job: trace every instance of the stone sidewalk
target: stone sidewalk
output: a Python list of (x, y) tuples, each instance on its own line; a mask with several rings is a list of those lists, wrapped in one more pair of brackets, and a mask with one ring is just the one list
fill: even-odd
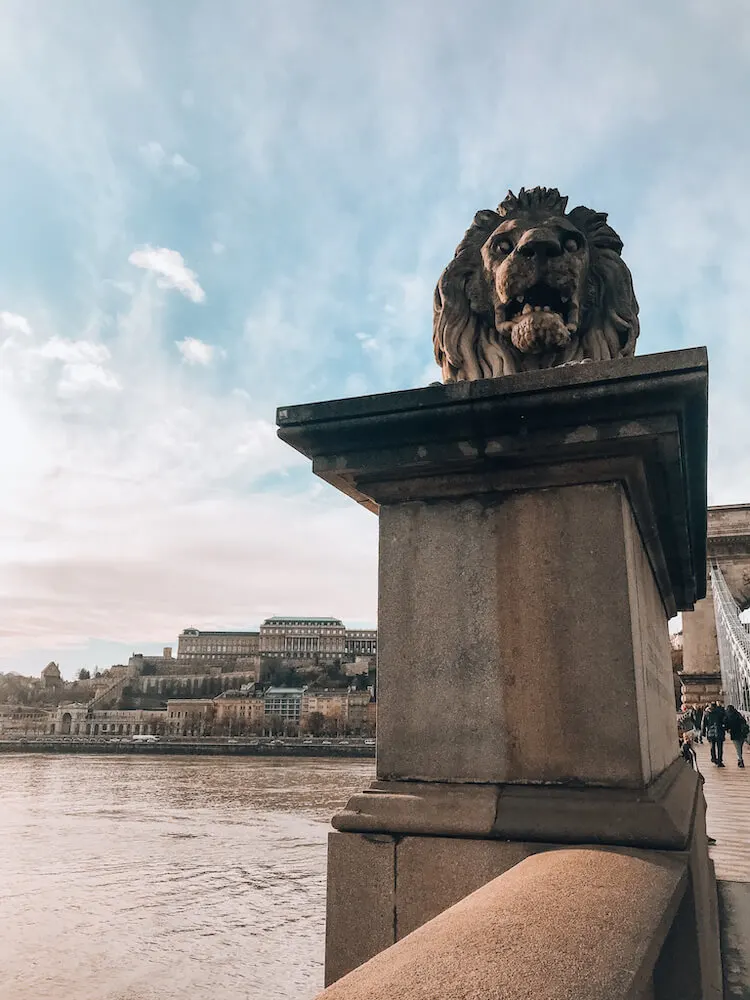
[(702, 745), (695, 745), (699, 768), (705, 779), (704, 792), (707, 803), (707, 831), (718, 842), (710, 850), (718, 879), (739, 882), (750, 882), (750, 746), (745, 746), (745, 769), (738, 768), (733, 744), (728, 739), (724, 746), (724, 769), (719, 769), (710, 762), (710, 749), (707, 741)]
[(724, 746), (724, 769), (717, 768), (710, 762), (710, 748), (707, 742), (695, 746), (700, 771), (705, 777), (704, 792), (707, 803), (707, 831), (718, 842), (709, 849), (716, 869), (719, 904), (724, 990), (724, 1000), (750, 1000), (750, 747), (745, 747), (745, 769), (738, 769), (733, 745), (728, 739)]

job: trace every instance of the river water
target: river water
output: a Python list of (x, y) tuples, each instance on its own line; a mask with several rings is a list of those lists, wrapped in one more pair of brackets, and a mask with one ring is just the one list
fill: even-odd
[(373, 777), (373, 761), (179, 757), (30, 755), (0, 757), (0, 997), (4, 1000), (230, 1000), (305, 1000), (321, 989), (324, 938), (326, 840), (331, 814)]

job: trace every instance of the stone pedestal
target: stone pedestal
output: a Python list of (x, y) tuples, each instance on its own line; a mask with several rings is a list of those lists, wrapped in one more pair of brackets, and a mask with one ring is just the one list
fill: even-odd
[[(627, 849), (696, 852), (708, 870), (699, 779), (678, 757), (668, 618), (705, 596), (707, 360), (703, 349), (608, 362), (600, 362), (403, 392), (279, 409), (279, 436), (313, 460), (313, 471), (380, 516), (377, 781), (336, 816), (330, 844), (326, 979), (331, 982), (533, 851), (568, 844), (607, 844)], [(704, 878), (704, 913), (717, 912)]]
[[(706, 597), (695, 604), (694, 609), (683, 613), (683, 663), (681, 675), (684, 684), (690, 683), (693, 678), (701, 677), (718, 678), (720, 686), (720, 667), (713, 597), (708, 586)], [(696, 704), (706, 704), (707, 700), (699, 700)]]
[(691, 709), (697, 706), (706, 706), (715, 701), (723, 701), (722, 680), (715, 617), (715, 606), (709, 578), (706, 597), (696, 602), (692, 610), (683, 612), (682, 618), (683, 632), (683, 664), (679, 675), (681, 686), (682, 709)]

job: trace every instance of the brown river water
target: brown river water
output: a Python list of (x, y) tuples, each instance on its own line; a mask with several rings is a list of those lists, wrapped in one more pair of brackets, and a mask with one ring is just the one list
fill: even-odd
[(326, 840), (331, 816), (353, 792), (369, 784), (375, 767), (373, 761), (343, 760), (14, 755), (0, 757), (0, 999), (5, 1000), (217, 1000), (307, 1000), (322, 988), (325, 898)]

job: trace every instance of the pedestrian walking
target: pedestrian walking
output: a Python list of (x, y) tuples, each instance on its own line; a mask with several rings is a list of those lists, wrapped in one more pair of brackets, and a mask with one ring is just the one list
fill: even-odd
[(744, 744), (750, 732), (750, 726), (744, 717), (732, 705), (728, 705), (725, 711), (725, 727), (736, 750), (738, 767), (744, 768), (743, 751)]
[(711, 761), (718, 767), (724, 767), (723, 758), (723, 749), (725, 734), (725, 711), (718, 702), (713, 702), (704, 714), (702, 725), (702, 733), (708, 738), (711, 748)]
[(702, 725), (704, 712), (704, 708), (701, 706), (695, 706), (692, 710), (691, 714), (693, 725), (697, 735), (697, 739), (699, 743), (703, 744), (702, 729)]

